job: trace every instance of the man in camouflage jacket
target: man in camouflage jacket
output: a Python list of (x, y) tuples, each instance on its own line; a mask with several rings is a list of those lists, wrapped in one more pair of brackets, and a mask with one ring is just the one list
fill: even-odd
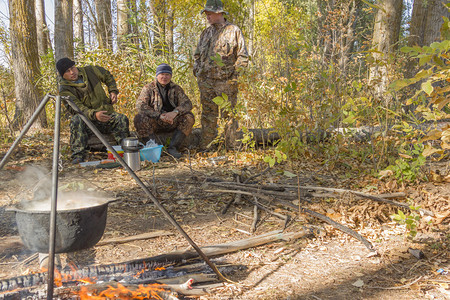
[[(223, 3), (219, 0), (208, 0), (202, 12), (205, 12), (208, 21), (210, 25), (201, 34), (194, 56), (194, 75), (197, 77), (198, 85), (201, 95), (202, 113), (201, 117), (202, 133), (202, 137), (201, 148), (205, 149), (214, 139), (217, 134), (217, 129), (218, 107), (213, 101), (214, 97), (222, 96), (222, 93), (226, 94), (231, 105), (232, 110), (237, 102), (238, 87), (237, 78), (242, 69), (248, 65), (248, 54), (243, 35), (239, 27), (227, 21), (223, 15), (228, 13), (223, 10)], [(238, 125), (237, 121), (231, 118), (227, 122), (225, 130), (226, 143), (228, 147), (233, 147), (236, 137), (236, 132)], [(228, 118), (227, 112), (222, 112), (223, 117)]]
[(194, 116), (191, 111), (192, 107), (191, 101), (180, 86), (171, 81), (172, 75), (172, 68), (166, 64), (160, 64), (156, 70), (156, 79), (145, 85), (136, 102), (136, 106), (137, 114), (134, 119), (134, 124), (139, 138), (142, 143), (146, 143), (150, 139), (156, 140), (155, 133), (164, 132), (173, 132), (170, 144), (167, 150), (170, 154), (176, 158), (180, 158), (182, 156), (178, 149), (182, 143), (185, 137), (191, 133), (195, 120)]
[[(61, 77), (59, 84), (59, 94), (62, 96), (68, 96), (93, 123), (103, 134), (112, 134), (119, 145), (121, 140), (129, 136), (129, 121), (126, 116), (115, 112), (113, 106), (118, 100), (117, 96), (119, 92), (114, 78), (109, 71), (101, 67), (96, 66), (76, 67), (75, 62), (67, 58), (61, 58), (56, 64), (57, 69)], [(88, 150), (88, 139), (93, 133), (79, 115), (75, 113), (71, 107), (66, 105), (69, 112), (73, 115), (70, 122), (70, 142), (73, 164), (85, 161)], [(107, 96), (103, 88), (102, 83), (107, 86), (110, 97)]]

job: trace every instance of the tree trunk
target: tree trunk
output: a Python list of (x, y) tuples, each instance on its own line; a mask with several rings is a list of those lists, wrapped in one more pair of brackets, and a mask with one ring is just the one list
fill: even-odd
[[(17, 129), (24, 124), (25, 121), (29, 120), (39, 104), (42, 96), (37, 85), (38, 80), (41, 76), (39, 66), (38, 46), (36, 33), (35, 2), (32, 0), (9, 0), (10, 27), (12, 56), (12, 68), (14, 73), (16, 102), (13, 126)], [(38, 121), (33, 124), (33, 128), (41, 128), (46, 126), (46, 116), (44, 110), (40, 115)]]
[(84, 22), (83, 13), (83, 9), (82, 0), (74, 0), (74, 30), (75, 48), (78, 50), (83, 50), (85, 42), (84, 41), (84, 27), (83, 20)]
[(96, 11), (97, 17), (97, 37), (99, 45), (99, 48), (108, 49), (112, 49), (112, 27), (111, 4), (111, 0), (94, 0), (95, 4)]
[(153, 30), (153, 48), (157, 56), (163, 54), (165, 46), (165, 20), (166, 16), (165, 9), (165, 0), (151, 0), (150, 3), (150, 7), (152, 12), (154, 29)]
[(389, 75), (388, 71), (389, 57), (395, 48), (399, 38), (403, 1), (401, 0), (387, 0), (380, 3), (381, 8), (376, 12), (373, 39), (373, 47), (376, 51), (372, 55), (374, 59), (374, 65), (370, 68), (369, 83), (374, 87), (375, 95), (377, 98), (386, 100), (386, 106), (390, 100), (385, 94), (387, 90), (389, 82)]
[[(443, 16), (450, 17), (448, 10), (444, 8), (441, 2), (436, 0), (415, 0), (414, 2), (412, 15), (410, 25), (410, 35), (408, 39), (408, 46), (418, 46), (420, 47), (429, 45), (433, 42), (438, 41), (440, 37), (440, 28), (443, 23)], [(418, 59), (410, 59), (405, 70), (405, 77), (409, 78), (414, 76), (418, 71)], [(414, 86), (419, 86), (420, 82)]]
[(54, 36), (55, 46), (55, 62), (64, 57), (74, 58), (73, 37), (73, 4), (72, 0), (55, 0), (55, 32)]
[(49, 47), (49, 31), (46, 23), (45, 14), (45, 7), (44, 0), (36, 0), (36, 24), (37, 34), (38, 52), (39, 56), (43, 56), (47, 54)]
[(441, 40), (440, 29), (443, 23), (443, 17), (450, 18), (450, 13), (440, 0), (428, 0), (429, 7), (427, 11), (425, 26), (423, 43), (428, 46), (434, 42), (437, 42)]
[(128, 38), (126, 38), (130, 31), (129, 21), (128, 19), (130, 10), (128, 6), (128, 1), (126, 0), (117, 0), (117, 40), (119, 49), (124, 49), (126, 45), (127, 39)]
[(167, 8), (167, 15), (165, 28), (166, 30), (165, 36), (167, 48), (167, 51), (171, 56), (174, 52), (174, 5), (169, 5), (171, 6)]

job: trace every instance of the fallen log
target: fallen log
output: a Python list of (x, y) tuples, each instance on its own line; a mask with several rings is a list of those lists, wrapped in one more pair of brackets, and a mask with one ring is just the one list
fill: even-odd
[[(271, 232), (261, 235), (238, 241), (215, 245), (200, 247), (207, 257), (221, 255), (234, 252), (241, 250), (259, 246), (277, 241), (289, 241), (310, 235), (312, 231), (308, 229), (304, 229), (300, 231), (288, 233), (280, 230)], [(133, 260), (126, 263), (135, 263), (139, 262), (148, 263), (162, 263), (168, 261), (173, 261), (173, 262), (196, 258), (199, 256), (195, 251), (190, 250), (186, 251), (177, 251), (144, 259)]]

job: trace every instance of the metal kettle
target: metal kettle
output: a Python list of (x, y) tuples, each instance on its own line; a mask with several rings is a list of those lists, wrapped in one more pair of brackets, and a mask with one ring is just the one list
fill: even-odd
[(124, 138), (121, 143), (122, 148), (124, 152), (124, 154), (123, 158), (125, 162), (133, 171), (137, 171), (140, 170), (140, 149), (142, 149), (142, 145), (140, 145), (138, 139), (134, 137), (130, 137), (128, 138)]

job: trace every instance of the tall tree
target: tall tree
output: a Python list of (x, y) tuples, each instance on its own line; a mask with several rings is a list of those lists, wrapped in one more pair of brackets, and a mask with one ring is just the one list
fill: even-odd
[[(15, 113), (13, 124), (14, 128), (19, 128), (27, 120), (29, 120), (39, 104), (42, 94), (39, 90), (37, 82), (40, 77), (39, 61), (36, 30), (35, 5), (34, 0), (9, 0), (10, 28), (11, 39), (12, 67), (14, 71), (15, 89), (16, 100)], [(39, 117), (39, 121), (32, 124), (36, 128), (46, 127), (46, 116), (44, 110)]]
[(130, 33), (129, 16), (128, 0), (117, 0), (117, 38), (118, 46), (120, 49), (124, 49), (126, 44), (126, 38), (129, 33)]
[(167, 3), (167, 16), (165, 20), (166, 21), (165, 28), (166, 29), (165, 36), (165, 42), (167, 46), (167, 51), (169, 54), (173, 54), (174, 48), (174, 22), (175, 6), (172, 0), (170, 3)]
[(73, 8), (74, 14), (74, 31), (75, 47), (76, 49), (83, 48), (85, 43), (84, 38), (84, 26), (83, 9), (82, 0), (74, 0), (74, 4)]
[(55, 60), (65, 57), (74, 58), (73, 39), (73, 0), (55, 0), (55, 31), (54, 35), (55, 47)]
[(165, 41), (166, 7), (166, 0), (150, 0), (150, 7), (152, 12), (153, 22), (153, 47), (156, 55), (160, 55), (164, 53), (165, 47)]
[[(411, 32), (408, 38), (408, 46), (421, 46), (429, 45), (433, 42), (438, 41), (440, 37), (440, 29), (443, 23), (443, 17), (450, 17), (450, 13), (443, 5), (441, 1), (435, 0), (415, 0), (414, 2), (409, 31)], [(418, 59), (410, 59), (406, 67), (405, 74), (406, 77), (412, 77), (418, 71)]]
[(112, 49), (112, 32), (113, 34), (112, 25), (111, 4), (111, 0), (94, 0), (97, 18), (96, 34), (99, 45), (100, 48), (107, 49)]
[(44, 0), (36, 0), (36, 24), (37, 34), (38, 52), (39, 56), (41, 56), (46, 55), (50, 46), (50, 41), (49, 32), (46, 21), (45, 14), (45, 7)]
[(374, 29), (372, 42), (374, 51), (372, 55), (374, 62), (370, 69), (369, 81), (374, 88), (375, 96), (380, 99), (385, 99), (387, 102), (390, 98), (385, 95), (390, 80), (388, 71), (390, 54), (392, 54), (397, 45), (399, 39), (403, 2), (402, 0), (387, 0), (383, 1), (380, 1), (378, 10), (375, 17)]

